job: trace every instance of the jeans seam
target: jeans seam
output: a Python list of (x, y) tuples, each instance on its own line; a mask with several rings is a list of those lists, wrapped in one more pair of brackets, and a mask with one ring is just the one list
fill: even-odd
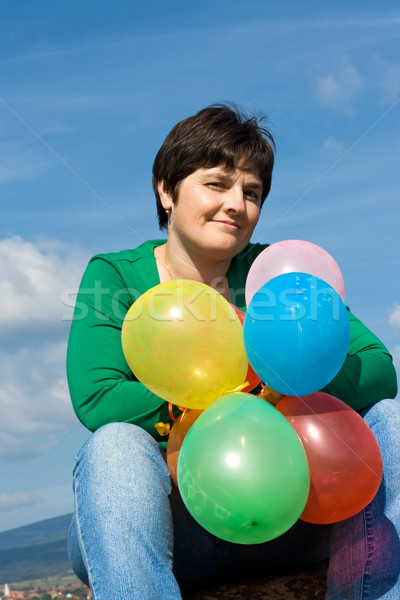
[[(89, 583), (90, 590), (92, 591), (94, 599), (98, 598), (95, 583), (93, 579), (86, 551), (85, 544), (84, 536), (81, 529), (79, 504), (80, 503), (76, 502), (75, 519), (76, 524), (78, 541), (80, 542), (80, 549), (83, 561), (85, 565), (86, 570)], [(78, 493), (78, 481), (75, 475), (75, 497)], [(78, 459), (75, 466), (75, 471), (78, 467)]]
[(367, 600), (370, 596), (371, 567), (373, 558), (374, 548), (374, 541), (372, 531), (372, 522), (373, 518), (371, 512), (371, 508), (369, 504), (364, 510), (364, 517), (367, 553), (367, 557), (365, 563), (364, 571), (362, 579), (361, 593), (360, 600)]

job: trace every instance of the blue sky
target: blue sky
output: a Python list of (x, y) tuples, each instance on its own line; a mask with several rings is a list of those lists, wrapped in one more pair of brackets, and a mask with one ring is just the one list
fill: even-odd
[(318, 244), (332, 254), (344, 272), (347, 304), (386, 343), (400, 368), (399, 202), (400, 188), (400, 10), (394, 1), (337, 2), (252, 0), (92, 1), (0, 0), (0, 266), (1, 383), (0, 388), (0, 531), (72, 511), (71, 474), (75, 453), (89, 433), (77, 422), (69, 402), (65, 373), (65, 353), (74, 296), (87, 261), (93, 254), (133, 247), (150, 238), (159, 237), (151, 181), (152, 160), (172, 125), (213, 102), (232, 101), (266, 114), (278, 147), (272, 190), (252, 240), (272, 243), (284, 239), (304, 239)]

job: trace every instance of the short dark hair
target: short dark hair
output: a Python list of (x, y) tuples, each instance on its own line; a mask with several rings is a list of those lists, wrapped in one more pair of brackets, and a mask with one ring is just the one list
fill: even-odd
[(180, 180), (181, 181), (199, 168), (210, 168), (222, 165), (228, 170), (239, 168), (246, 171), (257, 171), (263, 183), (262, 205), (270, 190), (274, 158), (275, 142), (270, 132), (260, 124), (266, 117), (257, 115), (249, 116), (235, 105), (213, 104), (203, 109), (196, 114), (177, 123), (166, 137), (155, 158), (153, 166), (153, 189), (156, 197), (158, 218), (160, 229), (167, 229), (168, 217), (162, 205), (158, 191), (158, 184), (163, 180), (166, 193), (170, 193), (175, 203), (177, 199)]

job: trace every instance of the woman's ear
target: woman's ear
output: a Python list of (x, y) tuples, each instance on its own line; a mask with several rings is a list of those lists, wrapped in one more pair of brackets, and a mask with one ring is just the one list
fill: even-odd
[(170, 193), (165, 190), (165, 188), (164, 181), (160, 181), (157, 186), (157, 188), (161, 203), (163, 207), (166, 211), (171, 209), (173, 205), (172, 197)]

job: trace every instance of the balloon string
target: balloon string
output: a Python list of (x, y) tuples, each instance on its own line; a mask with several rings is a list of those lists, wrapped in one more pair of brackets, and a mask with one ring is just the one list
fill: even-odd
[(188, 412), (189, 409), (187, 408), (181, 408), (181, 409), (183, 412), (178, 416), (177, 421), (179, 422), (183, 419), (184, 415)]
[[(171, 427), (169, 423), (159, 422), (154, 424), (154, 427), (160, 436), (165, 436), (169, 435), (171, 431)], [(176, 418), (173, 413), (173, 404), (169, 402), (168, 407), (169, 416), (173, 422), (180, 421), (186, 409), (178, 406), (177, 408), (183, 412)]]
[[(182, 414), (177, 417), (174, 416), (173, 411), (173, 404), (169, 402), (168, 407), (169, 415), (171, 419), (171, 420), (175, 422), (180, 420), (182, 416)], [(184, 408), (177, 406), (177, 408), (183, 412), (184, 410)]]
[(236, 387), (235, 389), (224, 392), (223, 396), (231, 393), (239, 392), (243, 389), (245, 388), (249, 385), (249, 381), (248, 383), (247, 381), (242, 384)]

